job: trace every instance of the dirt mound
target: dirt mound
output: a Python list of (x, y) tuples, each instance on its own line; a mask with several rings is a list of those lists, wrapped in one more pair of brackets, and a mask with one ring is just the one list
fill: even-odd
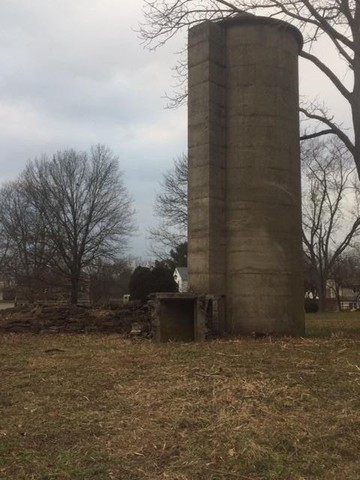
[(139, 308), (137, 305), (131, 305), (114, 310), (76, 306), (60, 306), (32, 305), (4, 310), (0, 312), (0, 333), (111, 333), (130, 334), (132, 324), (135, 322), (142, 324), (145, 332), (149, 323), (148, 313), (146, 307)]

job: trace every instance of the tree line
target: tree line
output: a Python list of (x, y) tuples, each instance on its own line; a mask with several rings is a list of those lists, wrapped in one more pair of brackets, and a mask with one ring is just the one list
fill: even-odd
[(118, 260), (125, 250), (129, 238), (134, 231), (132, 199), (124, 184), (123, 175), (119, 168), (118, 158), (105, 145), (95, 145), (87, 153), (73, 150), (63, 150), (50, 157), (45, 155), (29, 162), (16, 180), (4, 184), (0, 190), (0, 246), (1, 250), (0, 265), (3, 275), (15, 279), (17, 285), (22, 285), (28, 300), (33, 301), (38, 290), (57, 285), (69, 291), (71, 303), (77, 304), (84, 277), (94, 270), (100, 271), (105, 262)]
[[(70, 292), (70, 302), (76, 304), (85, 279), (91, 275), (96, 288), (94, 298), (100, 299), (112, 290), (114, 297), (119, 296), (119, 284), (122, 292), (129, 288), (134, 298), (144, 299), (151, 291), (172, 291), (176, 289), (172, 276), (175, 266), (187, 266), (187, 182), (188, 170), (187, 157), (183, 155), (175, 159), (173, 167), (164, 174), (160, 190), (155, 201), (155, 211), (161, 223), (150, 231), (154, 253), (157, 258), (154, 267), (138, 267), (133, 273), (123, 257), (128, 241), (134, 230), (132, 199), (124, 184), (117, 157), (105, 146), (98, 145), (91, 148), (89, 152), (61, 151), (50, 157), (44, 156), (29, 162), (16, 180), (3, 185), (0, 190), (0, 265), (2, 273), (20, 286), (29, 301), (34, 301), (38, 291), (57, 286)], [(352, 158), (345, 146), (337, 138), (327, 140), (313, 139), (302, 143), (303, 231), (305, 290), (318, 297), (321, 311), (326, 308), (326, 290), (329, 279), (339, 301), (339, 287), (356, 283), (355, 272), (360, 271), (358, 239), (360, 231), (360, 186)]]

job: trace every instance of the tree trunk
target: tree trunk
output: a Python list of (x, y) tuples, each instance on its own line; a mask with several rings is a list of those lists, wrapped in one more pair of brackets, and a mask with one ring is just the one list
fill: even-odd
[[(354, 54), (354, 84), (351, 101), (351, 106), (353, 123), (354, 131), (354, 158), (359, 178), (360, 180), (360, 55), (359, 51), (355, 49)], [(360, 7), (358, 3), (356, 7), (355, 21), (356, 25), (360, 28)], [(359, 31), (354, 34), (354, 40), (355, 44), (360, 45), (360, 31)]]
[(338, 308), (339, 313), (342, 310), (341, 305), (341, 300), (339, 288), (336, 288), (336, 297)]
[(322, 313), (326, 311), (326, 288), (326, 284), (324, 285), (320, 282), (319, 286), (318, 287), (319, 305), (319, 312)]
[(71, 298), (70, 300), (72, 305), (77, 305), (78, 301), (79, 283), (79, 278), (77, 275), (73, 275), (71, 278)]

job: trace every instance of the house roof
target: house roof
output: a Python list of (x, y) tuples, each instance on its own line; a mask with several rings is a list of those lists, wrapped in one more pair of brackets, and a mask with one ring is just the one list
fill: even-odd
[(174, 273), (176, 273), (177, 272), (179, 276), (180, 276), (183, 281), (187, 281), (188, 279), (188, 268), (186, 267), (177, 267)]

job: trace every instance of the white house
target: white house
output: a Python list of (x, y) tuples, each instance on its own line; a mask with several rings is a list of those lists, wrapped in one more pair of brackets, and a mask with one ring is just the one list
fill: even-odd
[(178, 286), (178, 291), (182, 293), (187, 292), (188, 290), (188, 271), (187, 267), (177, 267), (175, 270), (173, 275), (174, 279)]

